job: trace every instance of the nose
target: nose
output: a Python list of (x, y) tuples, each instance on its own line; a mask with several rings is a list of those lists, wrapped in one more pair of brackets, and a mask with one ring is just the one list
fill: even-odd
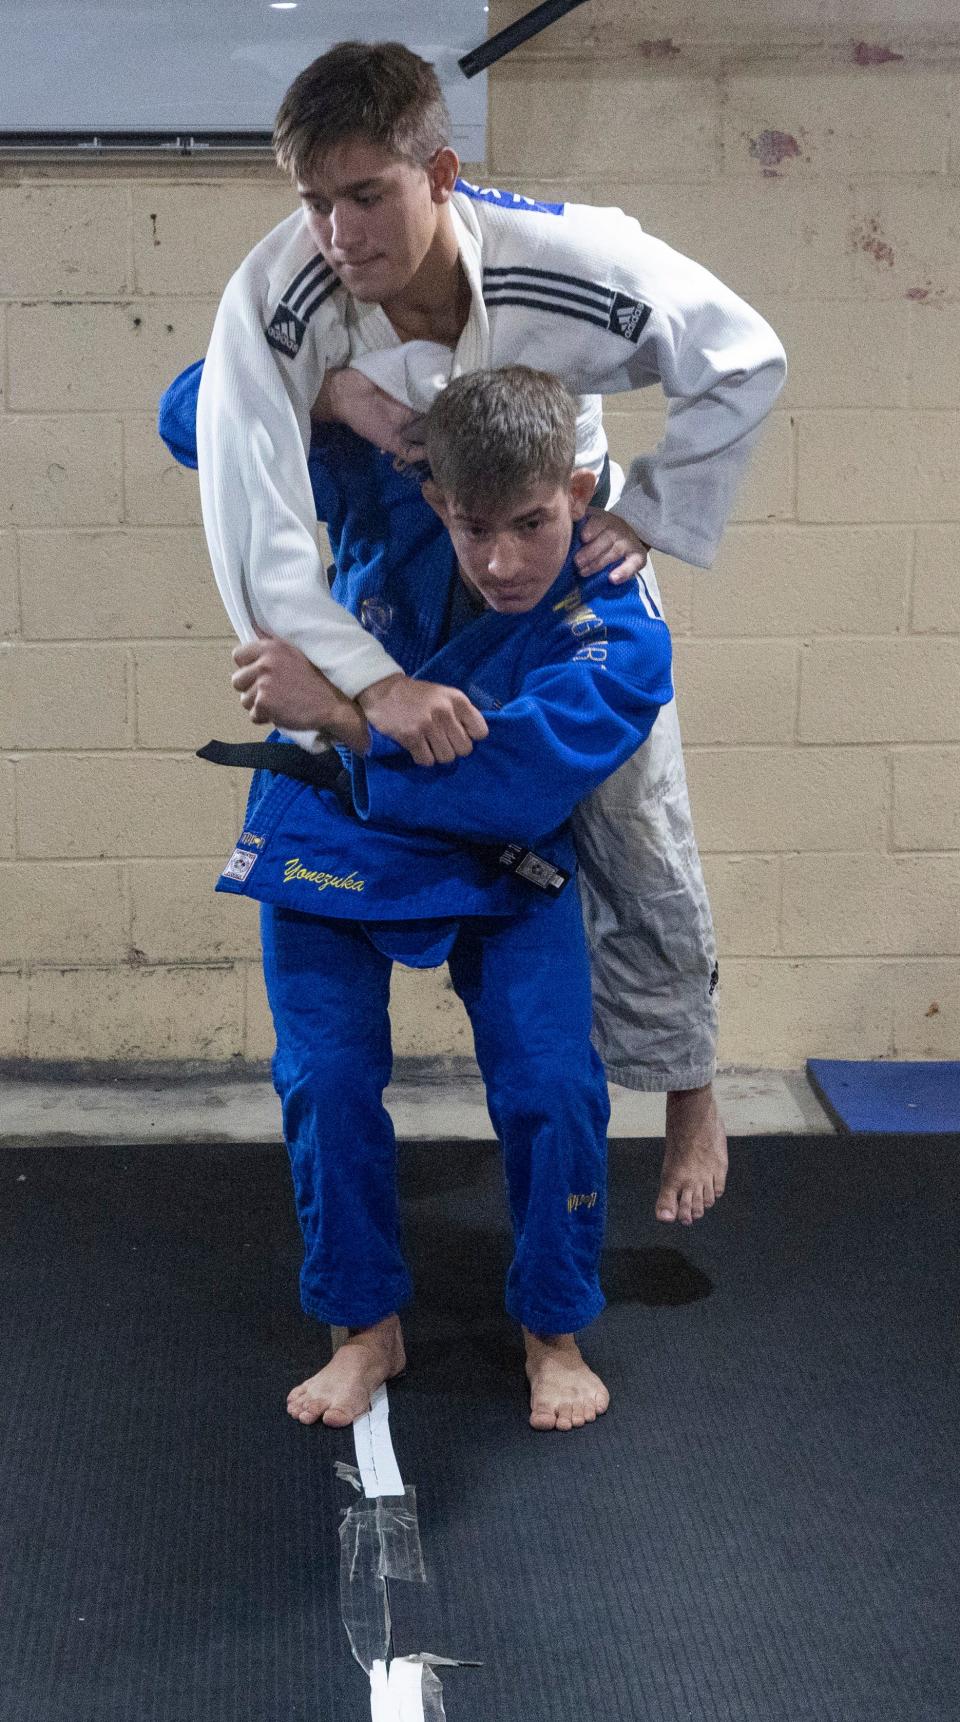
[(520, 570), (520, 559), (515, 544), (510, 537), (504, 536), (495, 538), (488, 553), (488, 573), (496, 580), (509, 584)]
[(351, 250), (357, 250), (357, 238), (358, 230), (354, 214), (343, 204), (335, 204), (331, 210), (330, 221), (330, 247), (344, 259), (350, 258)]

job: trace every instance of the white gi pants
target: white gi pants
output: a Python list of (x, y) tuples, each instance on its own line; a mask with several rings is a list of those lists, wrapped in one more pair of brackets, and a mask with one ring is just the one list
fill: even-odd
[[(710, 909), (692, 825), (675, 700), (661, 710), (650, 736), (637, 753), (579, 806), (574, 815), (581, 898), (591, 963), (594, 1010), (593, 1038), (610, 1080), (633, 1090), (670, 1091), (703, 1086), (714, 1076), (717, 1027), (715, 943)], [(650, 562), (643, 575), (655, 601), (661, 603)]]

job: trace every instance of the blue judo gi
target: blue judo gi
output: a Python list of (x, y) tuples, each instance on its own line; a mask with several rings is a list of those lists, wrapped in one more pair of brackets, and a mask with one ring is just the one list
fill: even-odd
[[(533, 610), (517, 616), (472, 609), (443, 526), (421, 498), (419, 479), (341, 427), (328, 427), (312, 450), (310, 470), (319, 517), (326, 521), (338, 568), (332, 594), (378, 636), (407, 673), (461, 688), (485, 714), (490, 734), (466, 759), (426, 769), (376, 730), (365, 758), (342, 752), (343, 778), (334, 790), (264, 770), (254, 775), (243, 830), (217, 889), (260, 898), (265, 978), (278, 1041), (273, 1064), (305, 1250), (300, 1296), (306, 1313), (336, 1325), (367, 1326), (403, 1306), (412, 1290), (399, 1242), (394, 1133), (381, 1099), (391, 1071), (388, 1001), (392, 961), (431, 967), (447, 959), (453, 984), (470, 1017), (492, 1121), (501, 1144), (516, 1248), (505, 1291), (508, 1313), (536, 1333), (574, 1332), (604, 1307), (598, 1274), (605, 1215), (607, 1089), (591, 1039), (590, 975), (577, 890), (564, 882), (576, 869), (568, 818), (575, 804), (634, 752), (671, 696), (669, 634), (642, 580), (612, 588), (605, 573), (581, 580), (570, 555), (550, 590)], [(190, 464), (198, 366), (170, 388), (161, 407), (161, 434), (177, 457)]]

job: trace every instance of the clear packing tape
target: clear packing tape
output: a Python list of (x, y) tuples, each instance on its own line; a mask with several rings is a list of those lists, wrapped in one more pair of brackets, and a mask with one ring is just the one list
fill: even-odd
[(480, 1666), (424, 1652), (390, 1660), (391, 1621), (387, 1580), (426, 1583), (419, 1531), (415, 1488), (403, 1486), (390, 1442), (386, 1390), (379, 1389), (370, 1411), (353, 1425), (359, 1468), (336, 1460), (336, 1475), (364, 1498), (342, 1511), (339, 1531), (341, 1612), (353, 1655), (370, 1679), (372, 1722), (445, 1722), (442, 1686), (435, 1667)]
[(426, 1583), (418, 1527), (415, 1488), (407, 1487), (402, 1497), (384, 1497), (367, 1500), (343, 1510), (340, 1527), (340, 1583), (341, 1611), (353, 1654), (369, 1676), (376, 1661), (386, 1661), (390, 1642), (391, 1624), (386, 1579)]

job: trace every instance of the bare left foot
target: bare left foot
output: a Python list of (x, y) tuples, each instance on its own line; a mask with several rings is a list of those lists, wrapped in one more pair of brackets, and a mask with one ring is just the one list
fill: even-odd
[(568, 1431), (593, 1421), (608, 1409), (609, 1393), (599, 1377), (588, 1368), (572, 1334), (540, 1336), (522, 1328), (526, 1354), (526, 1370), (531, 1390), (531, 1424), (535, 1429)]
[(726, 1131), (718, 1112), (712, 1084), (701, 1088), (674, 1092), (667, 1095), (665, 1151), (661, 1180), (656, 1206), (656, 1219), (667, 1222), (678, 1220), (686, 1226), (701, 1218), (724, 1192), (728, 1166)]

